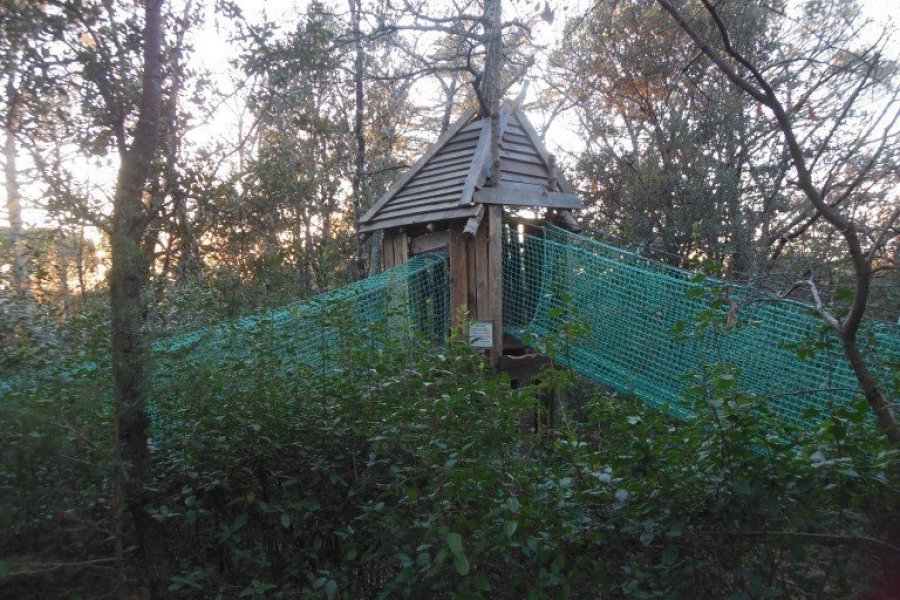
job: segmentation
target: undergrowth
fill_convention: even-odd
[[[233,348],[156,358],[151,408],[157,501],[146,509],[163,524],[173,567],[170,592],[173,598],[565,598],[631,597],[636,598],[885,598],[898,593],[897,510],[896,454],[872,431],[863,403],[836,411],[817,432],[786,428],[755,399],[736,389],[727,368],[712,366],[697,374],[689,395],[698,417],[688,422],[677,421],[632,399],[604,393],[561,370],[548,371],[538,385],[513,389],[506,377],[491,373],[471,350],[455,342],[443,350],[422,339],[360,336],[344,330],[320,360],[299,364],[283,352],[264,325],[233,340]],[[109,375],[104,368],[62,371],[9,387],[0,397],[0,593],[6,597],[102,597],[111,594],[118,577],[134,578],[141,571],[133,548],[124,548],[125,563],[113,561],[112,426]],[[564,401],[555,430],[523,433],[519,417],[544,410],[539,398],[550,390]]]

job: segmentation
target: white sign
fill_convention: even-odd
[[[469,341],[471,346],[475,348],[491,348],[493,341],[493,323],[490,321],[478,321],[470,324],[469,331]]]

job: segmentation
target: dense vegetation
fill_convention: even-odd
[[[690,422],[675,421],[633,399],[600,393],[556,369],[532,387],[512,389],[463,344],[439,350],[421,340],[377,347],[348,329],[326,368],[300,368],[273,349],[271,332],[265,326],[236,340],[228,352],[159,358],[153,404],[156,501],[146,509],[162,524],[174,575],[169,589],[173,597],[596,597],[597,593],[634,597],[888,597],[897,591],[897,548],[879,541],[898,531],[897,482],[886,468],[898,457],[872,430],[864,403],[837,413],[815,434],[787,428],[732,386],[729,376],[699,377],[694,393],[700,417]],[[45,373],[5,394],[0,411],[4,448],[0,464],[3,590],[9,597],[92,596],[115,587],[117,573],[111,482],[111,390],[96,383],[110,380],[103,367]],[[556,428],[520,429],[520,417],[544,411],[540,399],[551,388],[562,396]]]

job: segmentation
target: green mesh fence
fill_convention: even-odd
[[[176,377],[190,376],[191,365],[202,362],[227,368],[236,361],[268,360],[272,367],[296,370],[334,368],[350,339],[354,344],[367,343],[377,350],[388,336],[395,342],[430,340],[442,344],[449,327],[449,290],[446,255],[428,254],[415,257],[406,264],[301,302],[219,325],[161,339],[154,343],[151,380],[154,390],[150,399]],[[82,363],[58,369],[33,372],[0,382],[0,403],[46,385],[64,385],[68,382],[93,380],[109,376],[103,364]]]
[[[607,387],[636,395],[683,418],[692,414],[683,399],[688,385],[685,375],[699,373],[706,364],[729,362],[740,367],[739,386],[765,399],[788,421],[811,424],[807,411],[825,415],[830,405],[846,402],[858,393],[857,383],[839,347],[806,305],[794,302],[754,301],[752,290],[732,285],[728,293],[741,307],[731,328],[696,328],[697,321],[709,310],[711,294],[720,286],[715,282],[698,282],[693,273],[660,264],[629,252],[550,226],[538,237],[507,229],[504,233],[503,283],[504,325],[514,335],[529,330],[545,343],[552,338],[563,339],[567,324],[584,322],[584,332],[557,356],[581,374]],[[381,349],[387,337],[398,341],[427,338],[442,344],[449,328],[449,286],[446,255],[432,254],[414,257],[409,263],[303,302],[154,343],[154,385],[162,389],[177,370],[182,375],[192,362],[219,362],[225,369],[236,360],[272,360],[272,368],[303,369],[339,368],[340,351],[350,343]],[[890,379],[889,363],[900,361],[900,326],[870,323],[864,343],[869,363],[882,382]],[[0,382],[0,400],[38,384],[43,376],[39,373]],[[92,378],[100,365],[85,364],[51,375],[55,380]],[[796,348],[810,342],[823,342],[812,357],[801,361]]]
[[[252,353],[256,344],[263,345],[285,365],[320,367],[341,349],[348,335],[377,344],[386,336],[407,338],[411,332],[442,343],[449,326],[449,288],[446,256],[439,254],[427,254],[414,257],[408,263],[301,302],[256,315],[247,316],[225,324],[158,341],[155,346],[158,356],[164,359],[188,360],[192,357],[209,360],[210,356]]]
[[[366,368],[353,360],[361,353],[381,352],[390,344],[392,350],[411,353],[421,351],[422,345],[442,345],[449,327],[449,294],[447,258],[439,253],[415,256],[406,264],[301,302],[213,327],[159,341],[155,345],[153,384],[155,400],[162,400],[174,390],[199,372],[193,365],[202,363],[206,373],[235,370],[240,374],[233,391],[250,390],[261,383],[251,375],[255,370],[289,373],[292,378],[314,382],[324,373]],[[164,415],[174,413],[156,410],[156,402],[151,401],[148,408],[156,441],[163,441],[179,429],[179,423],[170,422]]]
[[[801,303],[760,298],[747,288],[731,285],[727,296],[740,307],[731,326],[695,327],[709,311],[721,282],[698,282],[694,273],[656,263],[641,256],[548,225],[541,237],[506,229],[504,239],[504,324],[512,333],[532,332],[540,341],[554,337],[564,343],[566,323],[583,323],[583,334],[566,343],[558,358],[585,376],[620,392],[631,393],[658,407],[665,405],[675,414],[684,418],[692,413],[683,400],[689,374],[702,372],[704,364],[731,363],[740,368],[739,387],[763,398],[788,421],[813,425],[818,419],[809,419],[809,408],[823,416],[831,405],[846,402],[859,393],[857,382],[835,339],[822,329],[822,321]],[[900,361],[900,327],[885,324],[869,325],[865,343],[869,364],[882,381],[890,381],[889,361]],[[801,360],[796,349],[812,342],[825,342],[811,357]],[[725,318],[730,302],[717,313]]]

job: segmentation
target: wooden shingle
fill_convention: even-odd
[[[480,204],[507,204],[517,206],[541,206],[570,209],[583,207],[571,187],[557,170],[546,149],[523,113],[505,106],[501,115],[500,176],[496,186],[487,187],[487,178],[490,168],[490,118],[477,119],[474,111],[468,111],[406,172],[392,186],[360,219],[360,231],[365,232],[425,223],[472,217],[478,213]]]

